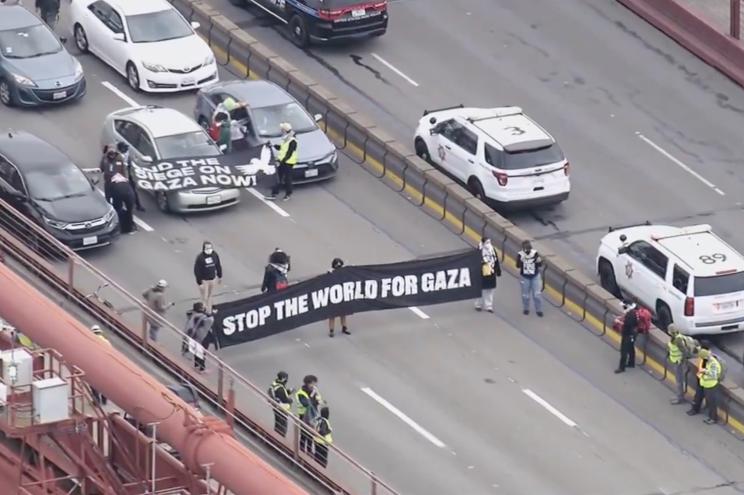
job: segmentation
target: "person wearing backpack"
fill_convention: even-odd
[[[707,348],[704,348],[699,351],[699,355],[703,363],[697,374],[698,380],[698,388],[692,408],[686,413],[691,416],[699,414],[704,398],[708,412],[708,417],[703,421],[707,424],[716,424],[718,420],[717,406],[720,387],[720,383],[724,375],[722,362],[720,357],[715,355]]]
[[[285,252],[278,248],[269,256],[269,263],[266,265],[261,290],[262,293],[270,293],[284,289],[289,285],[288,282],[287,274],[290,269],[290,258]]]
[[[670,324],[668,328],[670,339],[667,344],[667,358],[674,373],[676,385],[676,397],[670,400],[670,403],[674,405],[685,403],[685,394],[687,387],[687,361],[694,356],[699,346],[696,340],[691,337],[681,334],[675,324]]]

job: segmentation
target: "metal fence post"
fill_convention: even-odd
[[[737,40],[740,39],[740,32],[741,10],[741,0],[730,0],[730,35]]]
[[[227,396],[227,400],[226,409],[228,414],[226,416],[226,421],[230,428],[234,430],[235,398],[234,381],[233,377],[230,377],[229,384],[229,388]]]
[[[69,257],[68,260],[68,278],[67,282],[70,289],[74,288],[74,270],[75,262],[73,257]]]

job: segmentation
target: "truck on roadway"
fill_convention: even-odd
[[[388,19],[388,0],[229,0],[234,5],[244,7],[255,6],[288,26],[291,39],[298,47],[305,47],[312,43],[320,43],[336,41],[347,41],[383,35],[387,31]]]

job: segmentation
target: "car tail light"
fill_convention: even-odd
[[[565,176],[569,176],[570,170],[570,163],[568,162],[567,161],[563,168],[564,174]]]
[[[387,0],[379,2],[372,4],[371,8],[378,10],[381,10],[387,7]]]
[[[346,10],[335,10],[321,9],[319,12],[319,17],[324,20],[333,21],[343,16]]]
[[[694,316],[695,311],[694,298],[690,297],[685,298],[684,311],[684,315],[687,316]]]
[[[502,186],[506,186],[508,183],[508,175],[504,173],[500,172],[492,171],[493,176],[497,179],[499,185]]]

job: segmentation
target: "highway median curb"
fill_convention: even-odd
[[[218,16],[219,31],[230,33],[231,40],[227,42],[211,35],[215,13],[203,4],[184,0],[170,0],[189,19],[202,22],[200,30],[220,59],[229,61],[233,70],[248,77],[267,79],[284,87],[313,113],[320,113],[324,119],[323,127],[337,146],[359,164],[456,233],[472,245],[476,245],[482,236],[490,236],[498,250],[507,270],[515,273],[515,258],[524,240],[531,240],[529,235],[487,207],[449,177],[414,156],[410,149],[390,137],[371,120],[257,41],[232,28]],[[595,334],[616,345],[619,337],[613,332],[607,332],[616,316],[620,314],[620,302],[599,286],[597,282],[538,242],[537,247],[545,256],[544,289],[549,300]],[[645,339],[642,349],[642,364],[653,374],[672,384],[673,378],[667,370],[665,334],[655,332]],[[744,399],[740,389],[724,386],[723,415],[731,426],[744,436]],[[744,52],[739,48],[735,53],[725,44],[727,52],[744,66]],[[639,0],[617,0],[631,8],[633,4],[650,4]],[[680,8],[671,0],[658,0],[671,8]],[[701,28],[689,18],[687,30]],[[232,57],[233,51],[242,51],[246,57]],[[744,69],[740,80],[744,83]]]

